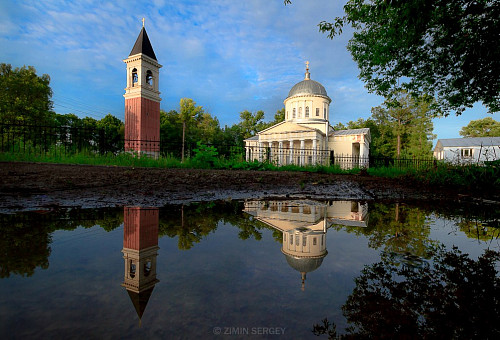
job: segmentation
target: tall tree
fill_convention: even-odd
[[[493,0],[349,0],[344,7],[345,16],[335,18],[333,22],[322,21],[319,25],[319,29],[331,38],[341,33],[344,26],[349,25],[354,28],[354,33],[347,47],[360,69],[360,77],[365,83],[369,91],[386,96],[402,87],[413,93],[429,93],[435,97],[441,110],[446,114],[453,110],[459,114],[479,100],[483,102],[490,112],[500,111],[500,49],[498,44],[500,27],[500,1]],[[285,0],[285,4],[292,2]]]
[[[108,114],[97,122],[97,127],[103,135],[99,137],[99,141],[102,145],[100,147],[101,151],[112,152],[116,152],[123,149],[124,145],[124,123],[119,119],[110,114]]]
[[[260,110],[254,113],[247,111],[249,110],[245,110],[240,113],[240,123],[239,123],[244,140],[245,139],[253,136],[266,127],[266,123],[263,122],[264,116],[264,111]]]
[[[184,162],[185,153],[185,149],[186,131],[191,122],[196,119],[199,119],[204,112],[203,108],[201,106],[197,106],[193,99],[189,98],[181,98],[180,103],[180,109],[179,113],[182,126],[182,148],[181,161]]]
[[[421,156],[428,155],[432,146],[428,141],[434,137],[432,133],[433,127],[432,118],[436,117],[436,113],[433,109],[433,99],[427,96],[416,98],[404,92],[397,92],[399,93],[384,102],[383,107],[377,107],[372,109],[372,116],[379,125],[379,129],[385,138],[392,138],[393,141],[387,139],[386,143],[391,144],[395,142],[395,152],[394,156],[400,157],[404,148],[406,154],[417,156]]]
[[[13,69],[10,64],[0,63],[0,121],[7,123],[20,123],[42,125],[49,123],[53,104],[51,100],[52,95],[52,91],[50,87],[50,79],[49,75],[45,74],[38,76],[35,68],[31,66],[18,68]]]
[[[500,137],[500,122],[497,121],[490,117],[485,118],[471,121],[468,125],[462,128],[459,134],[464,137]]]

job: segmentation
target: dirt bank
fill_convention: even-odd
[[[30,163],[12,163],[2,162],[0,166],[0,212],[8,212],[31,209],[45,209],[59,207],[108,207],[129,205],[161,207],[167,204],[219,199],[284,198],[303,198],[369,200],[379,199],[390,200],[456,200],[462,197],[458,192],[433,188],[423,188],[396,180],[357,175],[334,175],[297,172],[282,172],[223,170],[161,169]]]

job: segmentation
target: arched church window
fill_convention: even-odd
[[[293,118],[296,118],[296,108],[293,108]]]
[[[298,118],[301,118],[302,116],[302,107],[299,107],[298,116]]]
[[[151,86],[153,86],[153,76],[151,71],[149,69],[146,74],[146,83]]]
[[[305,117],[308,118],[309,116],[309,108],[310,107],[306,106],[305,111]]]
[[[318,108],[316,108],[316,116],[318,116],[319,118],[320,113],[320,109]]]
[[[132,83],[134,84],[138,82],[138,77],[137,70],[135,67],[132,71]]]
[[[326,118],[327,114],[327,109],[325,105],[324,110],[324,118]]]

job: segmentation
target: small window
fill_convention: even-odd
[[[315,236],[313,239],[313,244],[314,246],[317,245],[317,239]]]
[[[130,278],[134,278],[136,273],[136,265],[131,259],[129,262],[129,274]]]
[[[310,107],[306,106],[305,111],[305,117],[308,118],[309,116],[309,108]]]
[[[152,262],[151,260],[147,260],[145,264],[144,262],[144,266],[143,270],[144,274],[145,277],[149,276],[149,275],[151,272],[152,266]]]
[[[318,108],[316,108],[316,116],[318,116],[319,118],[320,113],[320,109]]]
[[[296,235],[296,239],[295,242],[296,240],[296,245],[299,246],[300,244],[300,236],[298,235]]]
[[[298,118],[301,118],[302,116],[302,107],[299,107],[298,116]]]
[[[305,236],[303,236],[303,246],[305,247],[307,243],[307,237]]]
[[[327,110],[325,105],[324,110],[324,118],[326,118],[327,114]]]
[[[151,71],[149,69],[146,74],[146,83],[151,86],[153,86],[153,76]]]
[[[296,118],[296,108],[293,108],[293,118]]]
[[[290,240],[290,245],[293,245],[293,235],[291,235]]]
[[[461,153],[462,158],[471,158],[472,156],[472,151],[474,150],[470,149],[463,149],[462,148]]]
[[[137,70],[135,67],[132,71],[132,83],[134,84],[138,82],[138,77]]]

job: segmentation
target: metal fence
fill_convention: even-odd
[[[124,151],[142,153],[157,156],[169,156],[181,159],[182,149],[182,142],[176,143],[167,143],[156,140],[125,140],[122,133],[115,129],[93,129],[82,127],[54,126],[43,126],[16,124],[6,124],[0,123],[0,152],[21,153],[39,155],[44,154],[65,155],[83,151],[98,154],[117,154]],[[233,145],[208,145],[217,148],[217,155],[226,158],[235,158],[244,159],[245,147]],[[184,149],[186,158],[192,157],[199,146],[195,143],[185,142]]]
[[[290,148],[262,147],[251,146],[246,148],[246,161],[250,161],[269,162],[278,165],[293,165],[304,166],[321,165],[330,166],[334,165],[344,169],[376,167],[393,167],[402,169],[407,168],[426,168],[435,166],[437,161],[432,157],[423,158],[409,157],[392,158],[388,157],[381,157],[354,155],[337,154],[332,150]]]
[[[42,126],[11,124],[0,124],[0,152],[21,153],[40,155],[45,154],[52,154],[56,155],[71,154],[81,151],[98,154],[117,154],[121,152],[137,152],[157,156],[181,158],[182,154],[182,143],[167,143],[155,140],[124,140],[123,135],[115,129],[92,129],[81,127],[53,126]],[[348,155],[336,154],[330,150],[287,148],[280,149],[267,147],[260,148],[237,145],[213,145],[209,144],[204,147],[214,147],[218,157],[250,162],[252,161],[267,162],[277,165],[287,165],[291,164],[301,166],[315,165],[336,166],[345,169],[374,167],[423,168],[435,166],[436,162],[435,158],[410,158],[364,157],[357,155]],[[184,143],[185,158],[193,157],[199,147],[196,143]]]
[[[4,152],[38,154],[66,154],[84,150],[91,152],[103,154],[123,150],[123,139],[119,133],[110,129],[92,129],[81,127],[55,126],[44,126],[13,124],[0,124],[0,151]]]

